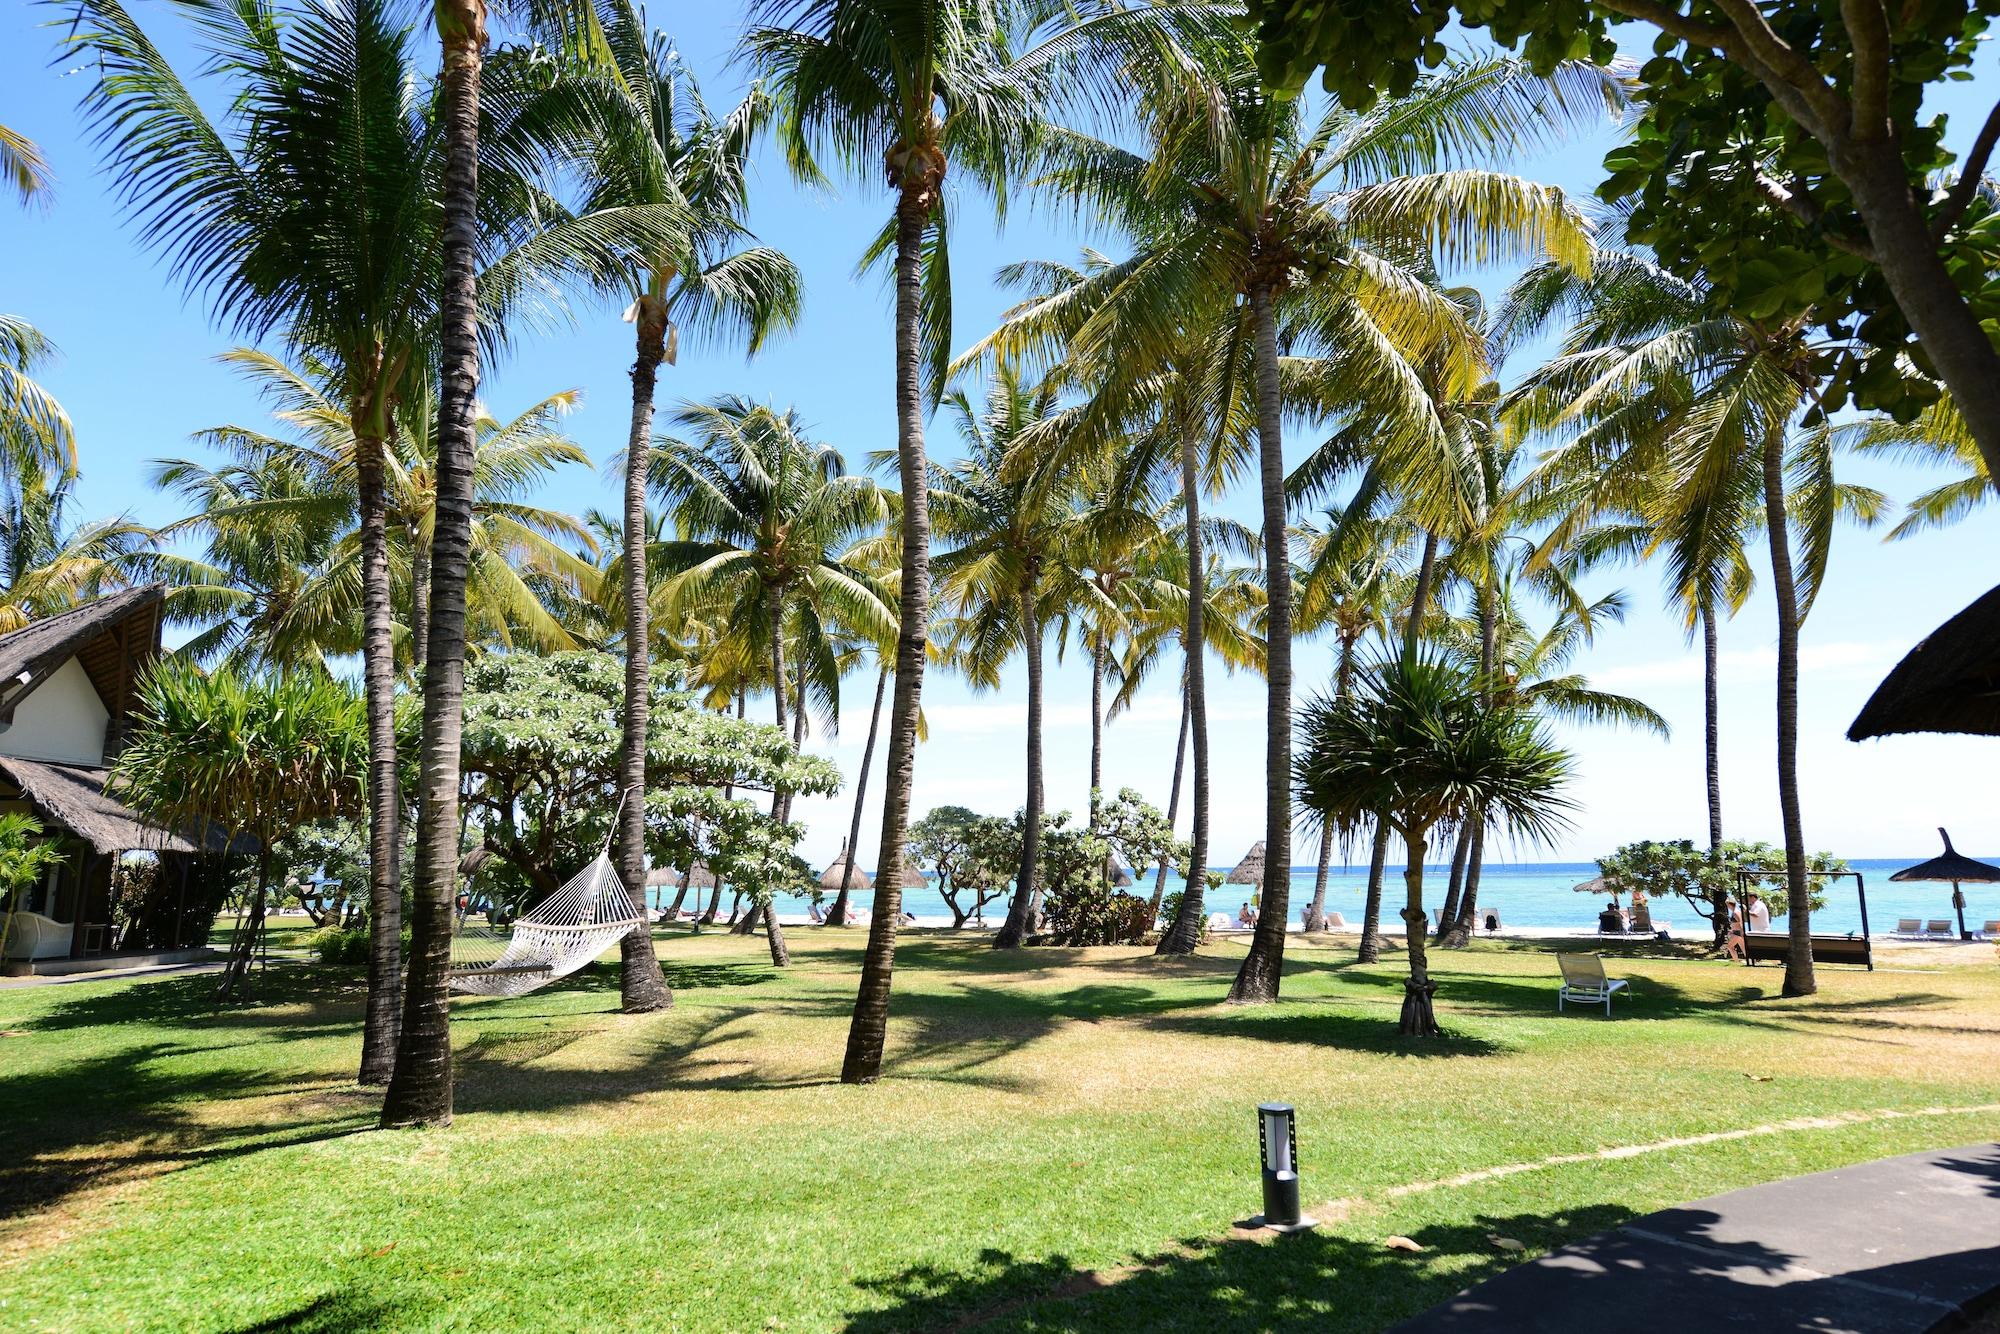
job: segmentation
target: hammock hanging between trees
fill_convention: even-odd
[[[608,848],[540,905],[504,929],[460,926],[453,939],[452,964],[445,976],[451,989],[462,993],[503,997],[518,996],[581,969],[634,928],[646,924],[645,912],[633,902],[608,854]]]

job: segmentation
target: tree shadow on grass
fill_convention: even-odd
[[[354,1331],[388,1327],[399,1310],[399,1304],[348,1292],[334,1292],[321,1295],[288,1312],[238,1327],[238,1334],[348,1334]]]
[[[73,1061],[57,1069],[0,1077],[0,1127],[5,1127],[4,1152],[0,1152],[0,1219],[44,1209],[105,1179],[187,1167],[265,1150],[341,1137],[371,1127],[376,1117],[372,1098],[364,1109],[327,1107],[324,1114],[273,1130],[268,1122],[216,1123],[195,1113],[230,1101],[335,1091],[337,1087],[291,1071],[169,1068],[169,1061],[191,1049],[158,1042]]]
[[[1147,1021],[1150,1027],[1200,1036],[1276,1042],[1411,1058],[1476,1057],[1504,1054],[1512,1048],[1481,1036],[1450,1030],[1433,1037],[1405,1037],[1397,1031],[1397,1017],[1385,1008],[1380,1015],[1356,1015],[1309,1002],[1295,1002],[1281,1007],[1217,1008],[1206,1014],[1162,1016]],[[1448,1025],[1448,1015],[1439,1019]]]
[[[227,1003],[217,999],[218,974],[203,974],[147,979],[105,988],[74,984],[75,992],[36,1015],[31,1028],[42,1031],[138,1024],[230,1028],[319,1028],[344,1020],[358,1020],[365,995],[365,977],[357,970],[285,963],[250,975],[248,1001]]]
[[[853,1334],[973,1329],[1094,1330],[1380,1330],[1518,1262],[1519,1256],[1495,1249],[1491,1235],[1514,1238],[1536,1252],[1624,1223],[1632,1212],[1617,1204],[1584,1205],[1556,1216],[1534,1213],[1478,1217],[1468,1222],[1431,1225],[1412,1234],[1423,1253],[1388,1249],[1376,1235],[1363,1238],[1320,1231],[1273,1239],[1267,1235],[1195,1239],[1123,1266],[1092,1272],[1059,1255],[1039,1260],[1021,1260],[1004,1251],[984,1250],[967,1272],[920,1266],[856,1284],[887,1305],[852,1313],[845,1328]]]

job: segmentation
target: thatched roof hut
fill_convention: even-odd
[[[2000,586],[1989,591],[1922,639],[1882,681],[1848,730],[1848,739],[1857,741],[1890,734],[1925,732],[2000,735]]]
[[[1253,844],[1242,859],[1226,878],[1225,884],[1262,885],[1266,867],[1266,844],[1262,839]]]
[[[691,870],[681,877],[680,884],[697,889],[713,889],[717,883],[716,877],[704,862],[698,861]]]
[[[906,859],[904,864],[900,887],[904,889],[922,889],[928,887],[928,881],[922,873]],[[877,880],[881,874],[878,868]]]
[[[847,868],[851,858],[847,850],[841,852],[820,876],[818,883],[822,890],[837,892],[841,890],[847,874]],[[856,869],[850,891],[872,890],[874,880],[868,873]]]

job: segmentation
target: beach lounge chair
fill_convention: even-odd
[[[1610,979],[1606,976],[1601,959],[1595,954],[1558,953],[1558,960],[1565,981],[1558,994],[1558,1009],[1560,1013],[1566,1000],[1593,1004],[1602,1003],[1610,1018],[1612,996],[1628,985],[1623,979]]]
[[[1926,922],[1925,935],[1927,939],[1956,939],[1956,933],[1949,919],[1931,919]]]
[[[1344,932],[1351,929],[1341,913],[1335,912],[1324,915],[1322,930],[1329,932]]]
[[[1894,934],[1899,937],[1906,938],[1920,938],[1922,934],[1922,924],[1920,919],[1898,919]]]
[[[1482,927],[1490,934],[1496,934],[1503,926],[1500,911],[1496,908],[1481,909],[1479,914]]]
[[[1990,920],[1984,923],[1979,933],[1980,938],[1986,940],[1993,940],[2000,937],[2000,920]]]

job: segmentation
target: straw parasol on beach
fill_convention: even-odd
[[[844,845],[843,850],[828,867],[819,879],[818,884],[822,890],[837,892],[842,889],[846,878],[848,864],[851,858]],[[873,889],[873,876],[857,869],[854,875],[853,883],[849,888],[853,891],[863,891]]]
[[[679,874],[672,867],[654,867],[647,872],[645,886],[650,889],[678,887],[680,880]]]
[[[1110,876],[1111,882],[1114,887],[1122,888],[1130,886],[1136,882],[1132,869],[1121,859],[1114,854],[1110,861]]]
[[[905,859],[900,886],[903,889],[921,889],[927,887],[928,882],[922,873]],[[881,873],[878,868],[878,878]]]
[[[1892,734],[1918,732],[2000,735],[2000,587],[1987,592],[1921,640],[1882,681],[1848,730],[1848,739],[1856,741]]]
[[[697,862],[681,879],[680,884],[687,887],[698,889],[714,888],[717,883],[716,877],[704,862]]]
[[[1227,876],[1225,884],[1261,885],[1265,876],[1266,844],[1262,839],[1252,845],[1243,858]]]
[[[1941,826],[1938,831],[1944,843],[1945,853],[1917,865],[1894,873],[1888,878],[1897,882],[1950,882],[1953,888],[1952,898],[1962,940],[1973,939],[1966,926],[1963,894],[1960,883],[2000,883],[2000,868],[1965,857],[1955,851],[1945,830]]]

